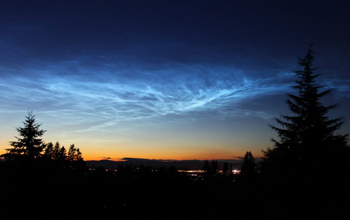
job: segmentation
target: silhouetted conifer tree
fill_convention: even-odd
[[[62,146],[59,150],[58,159],[61,160],[66,160],[67,156],[67,152],[64,146]]]
[[[56,142],[54,147],[53,148],[52,155],[52,159],[57,160],[59,159],[61,155],[60,156],[61,152],[61,148],[59,142]]]
[[[44,157],[48,159],[53,159],[53,155],[54,157],[53,153],[54,153],[53,149],[53,145],[51,142],[47,144],[44,150]]]
[[[206,160],[204,164],[202,169],[206,172],[209,172],[210,168],[210,166],[208,160]]]
[[[45,146],[43,141],[40,137],[45,133],[45,130],[40,129],[40,124],[35,124],[35,116],[30,111],[23,122],[24,126],[17,128],[18,134],[19,132],[20,137],[14,137],[18,140],[14,141],[10,141],[10,145],[14,148],[6,149],[8,152],[0,156],[10,160],[15,160],[27,158],[30,159],[35,159],[39,157],[42,151]]]
[[[211,170],[214,175],[218,173],[219,169],[218,162],[217,160],[212,160],[211,165]]]
[[[255,159],[250,151],[247,151],[244,157],[241,168],[241,174],[244,175],[252,175],[257,173],[257,166],[255,160]]]
[[[275,146],[271,149],[266,150],[263,165],[264,170],[268,170],[274,173],[285,173],[296,172],[300,173],[307,172],[314,172],[322,163],[332,165],[337,155],[345,153],[347,135],[340,135],[335,132],[343,125],[343,120],[339,118],[332,119],[327,116],[328,112],[336,107],[335,105],[325,106],[322,104],[320,99],[330,93],[330,90],[319,91],[324,87],[316,83],[316,79],[321,74],[314,74],[315,68],[313,68],[313,53],[310,48],[303,59],[299,58],[299,64],[303,69],[295,71],[296,77],[296,85],[292,87],[295,89],[297,94],[288,94],[287,104],[293,115],[281,115],[282,119],[275,119],[281,127],[271,126],[273,130],[277,131],[279,140],[272,139]]]
[[[82,160],[82,153],[81,153],[79,148],[75,148],[75,146],[76,145],[72,144],[69,149],[68,151],[67,158],[70,161],[78,161]]]

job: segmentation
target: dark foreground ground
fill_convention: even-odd
[[[172,170],[165,169],[154,172],[145,168],[133,173],[127,172],[116,174],[106,172],[102,169],[93,171],[61,169],[53,166],[45,166],[39,165],[11,167],[1,165],[0,173],[1,201],[0,211],[1,219],[144,219],[341,219],[349,219],[349,189],[348,180],[333,181],[334,177],[325,175],[324,179],[305,179],[299,180],[265,177],[258,175],[253,177],[231,176],[223,176],[207,177],[203,180],[193,180]]]

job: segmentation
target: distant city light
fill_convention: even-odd
[[[232,171],[233,174],[237,174],[240,173],[240,170],[234,169]]]

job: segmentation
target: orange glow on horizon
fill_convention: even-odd
[[[233,151],[229,153],[225,152],[226,153],[214,153],[209,150],[206,152],[193,152],[195,151],[187,152],[181,152],[182,147],[176,151],[172,149],[166,150],[170,152],[155,152],[146,148],[141,148],[143,149],[138,151],[132,150],[122,150],[118,152],[115,150],[107,150],[104,148],[97,152],[96,153],[96,148],[80,147],[77,144],[76,147],[80,148],[83,157],[85,161],[92,160],[102,160],[106,159],[114,161],[121,161],[125,158],[138,158],[143,159],[166,160],[227,160],[234,160],[244,156],[245,151]],[[6,149],[11,148],[9,145],[5,147],[3,146],[0,147],[0,154],[6,153]],[[261,152],[252,153],[255,158],[263,157]]]

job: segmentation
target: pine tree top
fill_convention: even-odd
[[[338,151],[335,149],[344,149],[347,147],[346,143],[347,135],[340,135],[335,132],[342,126],[344,122],[342,118],[329,118],[328,114],[330,110],[334,109],[336,105],[325,106],[321,101],[322,98],[331,92],[329,89],[322,90],[323,86],[317,83],[317,78],[321,75],[314,72],[318,69],[313,67],[314,52],[309,48],[304,58],[299,58],[300,70],[295,71],[296,83],[292,88],[297,92],[293,94],[288,94],[287,104],[292,114],[293,115],[282,115],[281,118],[277,118],[276,121],[281,127],[269,126],[277,132],[279,140],[272,139],[275,147],[265,152],[265,162],[272,163],[276,163],[276,169],[288,169],[282,167],[289,167],[298,164],[305,164],[306,161],[315,159],[315,155],[321,155],[325,152],[334,151]],[[282,166],[284,164],[287,166]]]
[[[342,126],[343,122],[342,118],[330,119],[327,115],[330,110],[336,107],[336,105],[324,106],[320,99],[331,92],[330,90],[319,91],[324,87],[316,83],[316,79],[321,75],[313,72],[318,69],[313,67],[313,52],[310,48],[303,59],[299,58],[299,63],[303,69],[295,71],[297,80],[296,81],[296,85],[292,87],[297,90],[297,94],[288,94],[287,104],[288,104],[290,110],[294,115],[290,116],[282,115],[282,119],[276,119],[277,123],[283,127],[281,128],[270,126],[277,131],[282,143],[283,142],[291,141],[295,143],[301,143],[311,145],[321,144],[323,140],[334,135],[336,131]],[[306,139],[310,139],[307,142]]]
[[[15,136],[16,141],[11,141],[10,144],[13,148],[7,149],[7,153],[0,155],[8,159],[15,159],[23,156],[32,159],[37,158],[42,150],[43,150],[44,144],[43,140],[40,137],[47,131],[40,129],[41,124],[35,123],[35,115],[30,111],[24,120],[23,125],[25,126],[16,128],[17,132],[19,133],[19,137]]]

